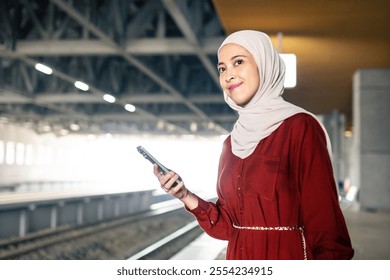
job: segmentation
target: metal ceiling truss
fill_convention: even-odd
[[[77,1],[54,0],[16,1],[1,1],[2,18],[0,22],[0,117],[8,122],[27,124],[40,133],[66,131],[76,133],[163,133],[219,135],[228,132],[236,118],[235,114],[223,101],[216,69],[216,51],[224,35],[217,16],[210,0],[193,1],[187,0],[139,0],[95,1],[91,0]],[[39,62],[51,67],[54,73],[49,76],[35,70],[34,65]],[[76,80],[87,83],[90,89],[85,92],[73,87]],[[115,103],[108,103],[102,98],[105,93],[116,97]],[[125,103],[136,105],[136,111],[130,114],[124,108]],[[79,127],[76,132],[69,129],[70,125],[76,123]]]

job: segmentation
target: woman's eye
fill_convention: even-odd
[[[219,67],[218,70],[219,73],[223,73],[225,70],[225,68],[223,67]]]
[[[235,65],[239,65],[243,63],[243,60],[239,59],[241,60],[237,60],[235,63]]]

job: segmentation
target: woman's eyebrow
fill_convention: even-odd
[[[230,58],[230,60],[233,60],[239,57],[247,57],[245,55],[239,54],[240,55],[236,55]],[[222,64],[226,64],[223,62],[219,62],[217,66],[221,65]]]
[[[245,55],[241,54],[237,55],[236,55],[231,58],[231,60],[232,60],[239,57],[247,57]]]

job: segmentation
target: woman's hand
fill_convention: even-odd
[[[175,182],[180,178],[175,172],[171,171],[164,175],[158,169],[157,165],[154,163],[154,173],[158,179],[163,190],[168,193],[182,201],[187,207],[191,210],[197,207],[198,203],[197,197],[190,192],[185,186],[183,181],[181,181],[174,186]]]

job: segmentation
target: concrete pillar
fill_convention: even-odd
[[[81,200],[77,206],[77,214],[76,212],[77,217],[76,219],[77,225],[82,225],[83,223],[83,203]]]
[[[27,223],[26,214],[26,209],[25,211],[24,209],[20,211],[19,224],[19,237],[22,237],[26,235],[27,230],[26,227],[27,229],[26,221]]]
[[[56,229],[57,225],[57,206],[55,205],[56,206],[52,206],[50,216],[50,228],[52,229]]]
[[[120,203],[119,198],[116,198],[114,202],[114,217],[119,217],[120,213]]]
[[[353,151],[352,170],[351,174],[352,184],[360,187],[359,200],[362,208],[378,210],[379,209],[390,209],[390,125],[390,69],[361,69],[356,72],[353,79]]]
[[[99,221],[103,220],[103,212],[104,210],[103,205],[103,201],[101,200],[99,200],[97,206],[97,220]]]

